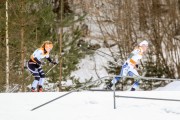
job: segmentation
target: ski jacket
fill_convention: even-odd
[[[139,48],[135,48],[131,53],[128,58],[126,62],[129,63],[134,66],[137,64],[142,57],[143,55],[143,51],[142,47],[137,47]]]
[[[41,64],[41,59],[45,58],[49,60],[48,61],[52,62],[52,61],[49,56],[49,53],[43,48],[38,48],[40,49],[36,49],[32,55],[31,54],[30,61],[31,61],[38,64]]]

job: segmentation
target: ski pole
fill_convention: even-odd
[[[113,56],[102,51],[98,50],[96,50],[102,53],[111,57],[113,57]]]
[[[46,75],[59,63],[55,64],[54,63],[53,67],[52,67],[47,71],[45,75]]]

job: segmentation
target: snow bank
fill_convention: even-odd
[[[155,90],[160,91],[180,91],[180,81],[174,81],[176,82],[172,82],[167,85],[164,87],[160,87]]]
[[[118,98],[116,100],[117,109],[113,109],[113,92],[90,92],[86,91],[84,92],[75,92],[68,95],[64,97],[37,109],[34,111],[30,111],[31,109],[60,96],[66,93],[65,92],[33,93],[16,93],[12,94],[2,93],[0,95],[0,107],[1,105],[0,112],[1,120],[117,120],[121,119],[130,120],[136,119],[141,120],[180,120],[180,102],[161,101],[145,100],[132,99]],[[115,94],[122,95],[126,95],[146,97],[151,97],[176,99],[180,99],[180,92],[165,92],[159,91],[143,92],[137,91],[135,92],[118,92]]]

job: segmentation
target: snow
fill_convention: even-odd
[[[110,61],[114,61],[112,57],[107,55],[111,55],[111,54],[108,48],[102,48],[98,49],[94,54],[90,56],[91,55],[88,55],[83,59],[79,62],[78,67],[79,69],[75,71],[74,70],[71,74],[71,76],[75,76],[75,78],[79,78],[80,83],[81,82],[85,82],[85,80],[89,80],[89,79],[93,78],[93,80],[99,79],[97,78],[100,77],[108,76],[109,75],[106,69],[107,66],[108,68],[108,62]],[[115,52],[117,51],[117,46],[116,46],[111,49],[111,50]],[[103,51],[101,52],[98,51]],[[105,53],[102,53],[103,52]]]
[[[124,98],[116,98],[116,109],[113,108],[113,92],[109,91],[104,92],[90,91],[83,91],[79,92],[74,92],[41,107],[33,111],[30,111],[36,107],[52,100],[63,95],[67,92],[54,92],[32,93],[0,93],[0,116],[1,120],[37,120],[35,119],[42,120],[40,119],[47,120],[106,120],[117,120],[121,119],[130,120],[134,119],[143,120],[180,120],[180,102],[169,101],[149,100],[138,99]],[[179,93],[180,87],[179,82],[174,82],[168,85],[163,88],[159,88],[159,90],[165,90],[163,91],[137,91],[133,92],[129,91],[120,91],[116,92],[116,95],[143,97],[159,98],[170,99],[176,99],[180,100],[180,91]],[[169,91],[173,88],[177,88],[173,91]]]
[[[167,85],[164,87],[160,87],[155,90],[159,91],[163,91],[167,89],[169,90],[167,91],[179,91],[180,89],[180,81],[174,81],[176,82],[172,82]]]

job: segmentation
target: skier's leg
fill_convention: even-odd
[[[111,82],[112,82],[112,84],[114,79],[116,84],[120,79],[122,79],[124,80],[125,78],[120,77],[122,76],[126,76],[128,72],[130,67],[129,67],[128,63],[125,63],[122,67],[120,74],[114,78]]]
[[[39,66],[38,70],[40,77],[40,79],[38,83],[38,92],[42,92],[43,90],[44,81],[45,77],[45,74],[42,68],[40,67]]]
[[[138,88],[136,87],[139,87],[139,79],[137,79],[132,86],[130,90],[130,91],[134,91]],[[129,75],[130,76],[139,76],[139,75],[136,69],[130,69],[132,70],[128,73]]]
[[[31,91],[34,92],[35,92],[35,90],[37,87],[39,81],[36,79],[35,79],[32,84]],[[40,78],[40,77],[39,76],[39,78]]]
[[[36,89],[40,78],[39,73],[37,69],[38,65],[37,67],[37,64],[31,63],[29,61],[27,68],[28,66],[28,70],[33,74],[34,78],[34,80],[32,84],[31,91],[34,92],[35,92],[35,88]]]
[[[126,63],[122,66],[120,74],[118,76],[114,77],[114,78],[107,87],[108,89],[112,89],[111,88],[113,85],[114,82],[116,84],[121,78],[121,76],[126,76],[128,72],[129,67],[128,64],[129,63]]]
[[[139,85],[139,80],[136,80],[133,85],[131,89],[129,90],[131,91],[135,91]]]
[[[35,92],[35,90],[37,87],[38,83],[40,79],[39,73],[37,72],[35,73],[33,73],[34,79],[33,83],[32,84],[31,91],[34,92]]]

